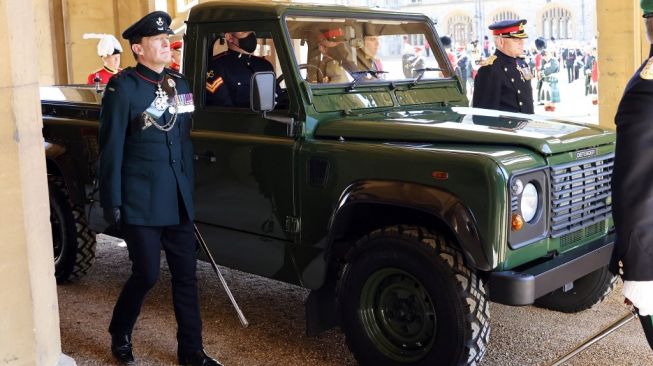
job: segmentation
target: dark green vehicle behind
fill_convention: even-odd
[[[484,357],[490,334],[489,301],[510,305],[532,304],[563,312],[579,312],[601,301],[612,289],[615,279],[606,269],[613,246],[610,189],[615,133],[592,126],[558,121],[543,117],[469,108],[463,85],[446,58],[432,23],[426,16],[355,8],[263,3],[216,2],[194,6],[187,22],[183,72],[192,84],[196,108],[193,125],[196,221],[219,264],[311,289],[306,302],[307,332],[312,335],[339,325],[356,359],[364,365],[475,365]],[[51,193],[52,220],[58,281],[65,281],[84,275],[92,262],[95,241],[85,239],[92,228],[99,233],[107,228],[95,216],[95,170],[100,94],[90,87],[42,87],[44,126]],[[255,31],[260,45],[255,53],[274,64],[275,74],[256,74],[251,81],[252,109],[206,105],[208,62],[223,46],[224,32]],[[429,44],[433,54],[427,57],[401,49],[404,38],[417,45]],[[382,68],[370,69],[365,59],[375,43]],[[337,44],[347,50],[343,59],[331,61],[329,48]],[[326,40],[324,34],[338,34],[338,40]],[[276,106],[266,102],[276,97]]]

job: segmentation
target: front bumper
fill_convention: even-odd
[[[615,233],[611,233],[603,237],[581,247],[553,258],[545,262],[523,270],[519,272],[511,271],[494,272],[489,275],[489,292],[491,301],[507,305],[528,305],[533,303],[536,299],[553,291],[568,283],[573,281],[609,264],[614,246]]]

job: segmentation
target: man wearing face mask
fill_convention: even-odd
[[[235,32],[225,34],[224,38],[229,49],[213,57],[209,62],[205,87],[207,105],[211,105],[244,108],[250,108],[250,83],[251,77],[255,72],[268,71],[273,71],[273,65],[263,58],[252,55],[257,46],[257,39],[254,32]]]

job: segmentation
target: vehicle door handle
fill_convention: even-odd
[[[194,153],[193,158],[195,161],[199,161],[201,159],[205,159],[210,163],[215,163],[217,160],[216,156],[213,153],[209,151],[204,154],[195,154]]]

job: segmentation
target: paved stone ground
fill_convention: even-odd
[[[200,263],[198,273],[202,316],[204,323],[204,340],[206,350],[227,365],[332,366],[357,364],[345,344],[344,337],[340,330],[333,329],[313,339],[305,335],[303,303],[308,293],[305,289],[225,268],[221,269],[250,324],[249,328],[243,328],[211,267],[206,263]],[[532,307],[509,307],[495,304],[491,306],[491,341],[481,366],[544,366],[579,342],[587,338],[626,313],[619,288],[603,303],[590,310],[577,314],[562,314]],[[110,342],[107,330],[113,305],[130,269],[126,248],[117,246],[117,242],[100,236],[96,263],[87,276],[76,282],[58,287],[63,352],[75,359],[78,365],[113,365],[109,349]],[[134,346],[139,365],[174,365],[176,360],[175,324],[172,306],[169,271],[162,256],[162,269],[160,281],[148,295],[134,333]],[[588,366],[653,365],[653,352],[649,349],[639,324],[632,322],[583,353],[567,365]]]

